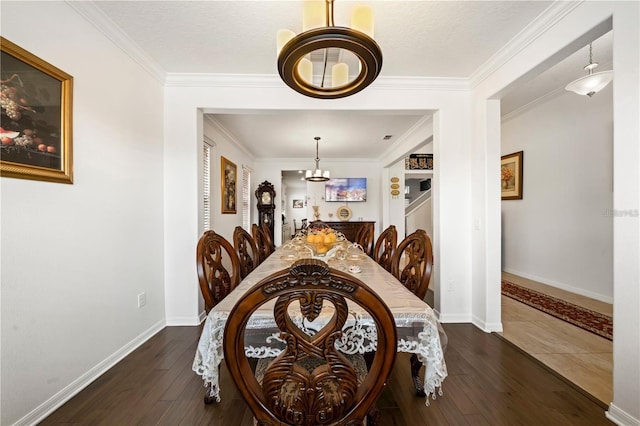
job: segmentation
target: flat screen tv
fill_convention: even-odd
[[[330,202],[365,202],[367,197],[367,187],[366,178],[334,178],[325,183],[325,201]]]

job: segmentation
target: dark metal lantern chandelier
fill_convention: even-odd
[[[379,75],[382,65],[382,51],[373,38],[373,14],[369,6],[358,6],[352,14],[351,28],[334,25],[333,8],[334,0],[325,0],[324,26],[318,16],[322,14],[317,9],[319,1],[307,1],[303,26],[303,32],[297,35],[289,30],[279,30],[278,35],[278,70],[282,79],[289,87],[306,96],[322,99],[334,99],[350,96],[369,86]],[[329,84],[328,68],[332,51],[338,49],[348,52],[357,58],[357,70],[357,75],[350,75],[349,66],[343,62],[339,62],[331,68],[331,83]],[[315,82],[312,58],[320,52],[322,53],[321,66],[319,81]],[[342,54],[334,54],[339,58]]]

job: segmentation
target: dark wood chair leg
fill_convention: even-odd
[[[374,407],[367,415],[367,426],[373,426],[378,425],[380,420],[381,414],[379,409]]]
[[[420,397],[425,397],[426,395],[424,391],[423,383],[420,377],[420,370],[422,366],[422,362],[419,361],[417,355],[413,354],[410,359],[412,381],[416,391],[416,395]]]

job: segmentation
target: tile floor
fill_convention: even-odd
[[[502,295],[502,311],[503,337],[546,365],[604,404],[609,405],[612,399],[612,369],[613,365],[612,350],[612,342],[591,332],[587,331]],[[613,309],[612,305],[568,292],[504,272],[503,278],[516,284],[524,286],[607,315],[612,315]]]

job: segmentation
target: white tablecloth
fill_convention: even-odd
[[[394,316],[398,333],[398,351],[416,354],[425,366],[424,383],[427,406],[431,397],[435,398],[437,392],[441,394],[441,385],[447,374],[443,348],[446,344],[446,336],[432,309],[408,290],[391,275],[369,257],[359,263],[362,272],[353,275],[368,285],[381,296]],[[210,311],[206,319],[194,359],[193,370],[204,378],[205,386],[210,386],[212,396],[220,402],[219,375],[219,365],[223,360],[223,336],[226,319],[239,298],[251,287],[272,273],[290,266],[291,262],[281,260],[277,250],[241,282],[238,287]],[[273,316],[274,299],[257,310],[248,322],[245,338],[245,352],[248,357],[258,358],[273,357],[279,354],[283,346]],[[362,353],[375,350],[376,343],[375,326],[368,314],[361,307],[350,303],[350,318],[346,325],[339,347],[345,353]],[[311,324],[305,323],[301,315],[291,314],[300,327],[316,330],[334,314],[330,309],[323,309],[322,314]]]

